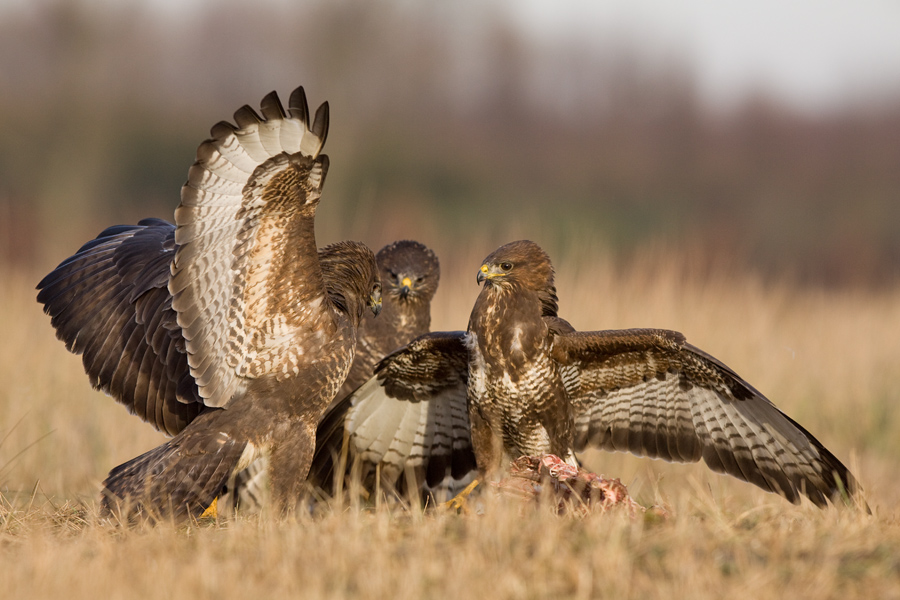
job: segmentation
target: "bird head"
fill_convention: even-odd
[[[476,275],[477,284],[485,283],[482,294],[494,289],[501,290],[509,290],[535,293],[540,301],[542,315],[555,317],[558,303],[554,283],[554,272],[549,256],[534,242],[523,240],[503,245],[485,258]]]
[[[385,291],[391,298],[406,302],[430,302],[438,286],[440,271],[438,259],[430,249],[418,242],[403,240],[386,246],[376,254]]]
[[[328,295],[334,306],[339,310],[353,316],[354,319],[362,319],[366,305],[377,315],[381,311],[382,301],[382,286],[374,253],[363,243],[342,240],[319,250],[319,260]]]
[[[507,286],[517,283],[536,291],[553,285],[553,269],[548,256],[538,245],[531,241],[524,240],[509,243],[499,248],[485,258],[476,276],[476,280],[478,284],[485,282],[489,285]]]

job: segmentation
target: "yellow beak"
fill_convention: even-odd
[[[507,274],[500,270],[496,267],[492,268],[487,264],[483,264],[480,268],[476,278],[477,283],[481,284],[483,281],[506,275]]]

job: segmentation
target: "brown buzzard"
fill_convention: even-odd
[[[317,251],[313,223],[329,161],[321,152],[328,128],[328,104],[321,105],[311,126],[304,89],[293,91],[286,113],[274,91],[261,101],[262,118],[247,105],[235,112],[236,126],[222,121],[211,129],[212,138],[201,144],[175,212],[176,226],[154,219],[108,229],[40,281],[38,298],[68,349],[81,355],[91,383],[173,438],[166,443],[110,471],[102,499],[104,509],[123,515],[180,518],[202,514],[231,475],[261,455],[269,455],[273,494],[281,509],[291,508],[308,471],[315,443],[315,426],[347,375],[355,350],[358,326],[367,305],[377,312],[380,307],[380,285],[373,253],[361,243],[342,242]]]
[[[347,378],[337,396],[336,401],[343,399],[372,376],[376,364],[389,353],[408,343],[415,338],[430,331],[431,316],[430,305],[438,287],[440,275],[439,261],[434,252],[419,242],[407,240],[401,240],[385,246],[375,255],[383,288],[383,306],[378,318],[367,316],[360,322],[357,352]]]
[[[332,405],[337,405],[354,390],[373,375],[375,365],[389,353],[430,330],[430,305],[439,284],[440,272],[439,262],[433,251],[417,241],[401,240],[384,247],[375,255],[383,288],[382,312],[377,316],[367,314],[360,323],[356,353],[347,378]],[[265,504],[266,476],[265,459],[260,459],[236,475],[218,504],[220,509],[256,510]],[[331,490],[331,457],[340,450],[339,438],[332,436],[338,443],[336,447],[316,447],[314,462],[317,471],[309,473],[311,482],[323,490]],[[319,426],[317,436],[333,427],[330,420],[326,418]]]
[[[329,434],[343,437],[354,456],[392,478],[412,470],[426,483],[435,484],[448,475],[459,478],[472,468],[473,451],[481,477],[493,475],[507,459],[551,453],[575,465],[575,452],[592,447],[679,462],[703,461],[714,471],[729,474],[798,503],[802,493],[820,506],[857,492],[858,484],[846,467],[808,432],[720,361],[688,343],[680,332],[653,329],[577,332],[557,315],[557,298],[550,258],[534,242],[520,241],[502,246],[484,260],[476,279],[484,285],[473,309],[466,332],[432,333],[421,337],[381,361],[374,376],[347,399],[341,426]]]

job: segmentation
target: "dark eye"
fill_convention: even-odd
[[[416,282],[417,284],[421,283],[424,279],[424,277],[420,276],[416,278]]]
[[[389,270],[388,273],[392,281],[397,281],[398,278],[396,273],[392,271]]]
[[[504,262],[500,264],[500,266],[503,271],[507,271],[511,270],[513,265],[508,262]]]

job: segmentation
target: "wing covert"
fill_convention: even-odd
[[[325,303],[325,293],[315,245],[313,219],[328,165],[327,157],[320,154],[327,133],[328,104],[321,105],[311,127],[304,89],[298,88],[292,95],[286,112],[274,91],[261,101],[262,118],[247,105],[234,114],[235,125],[221,121],[211,129],[212,138],[200,145],[175,215],[177,227],[175,239],[179,247],[172,266],[169,288],[185,339],[190,369],[206,405],[224,406],[245,388],[247,380],[271,373],[282,379],[295,370],[298,349],[291,338],[317,317]]]
[[[680,333],[663,330],[626,330],[574,333],[555,337],[553,356],[560,364],[566,389],[575,409],[576,451],[591,446],[677,462],[696,462],[702,458],[713,471],[726,473],[797,502],[801,493],[820,506],[840,498],[842,493],[855,492],[858,486],[849,471],[813,436],[773,405],[770,401],[717,359],[687,343]]]
[[[350,450],[349,465],[355,460],[361,461],[364,482],[379,467],[383,482],[397,484],[409,468],[429,486],[436,486],[446,478],[460,479],[476,468],[470,433],[466,400],[467,354],[463,341],[465,332],[427,333],[383,359],[376,369],[376,374],[349,396],[329,410],[319,428],[317,447],[311,472],[316,475],[317,483],[329,493],[327,473],[335,456],[345,442]]]

